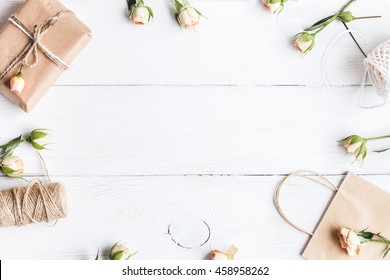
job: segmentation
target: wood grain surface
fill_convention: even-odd
[[[348,171],[352,171],[390,192],[390,154],[369,154],[363,166],[352,164],[353,158],[346,156],[338,141],[351,133],[369,137],[389,133],[390,107],[364,111],[358,104],[358,93],[364,70],[362,56],[347,34],[330,49],[325,71],[334,92],[329,92],[322,77],[321,64],[324,52],[334,37],[344,30],[338,21],[318,36],[315,49],[304,58],[294,50],[292,43],[294,35],[321,18],[338,10],[344,2],[313,0],[288,1],[284,12],[276,19],[256,0],[208,0],[191,2],[208,17],[193,31],[182,31],[175,21],[171,1],[153,0],[147,2],[154,9],[155,21],[147,27],[133,26],[126,18],[126,0],[68,0],[62,2],[79,16],[94,31],[93,40],[71,67],[57,82],[33,111],[28,115],[0,95],[0,143],[38,127],[52,128],[56,142],[50,150],[43,152],[51,177],[64,183],[68,193],[69,217],[58,222],[57,226],[31,225],[20,228],[0,228],[0,259],[93,259],[99,248],[103,259],[110,245],[119,240],[126,240],[133,251],[138,251],[135,259],[205,259],[211,248],[223,249],[232,241],[240,248],[237,259],[301,259],[300,255],[309,238],[286,224],[278,214],[273,204],[273,193],[277,183],[287,174],[298,170],[309,169],[324,174],[337,186]],[[283,204],[293,220],[311,230],[315,227],[332,196],[328,190],[295,179],[283,195]],[[359,38],[367,53],[382,41],[389,39],[390,2],[386,0],[358,0],[350,9],[357,16],[382,15],[381,19],[351,22],[350,27],[359,31],[367,38],[368,46]],[[43,168],[35,152],[24,144],[17,152],[25,161],[26,179],[38,177],[45,181]],[[202,220],[211,226],[211,238],[207,245],[191,250],[178,247],[167,233],[170,223],[174,229],[172,234],[184,244],[199,245],[206,235]],[[9,17],[23,1],[0,0],[0,24],[4,25]],[[1,189],[24,184],[24,182],[2,176],[0,180]],[[369,150],[390,147],[390,141],[369,144]],[[372,88],[368,86],[365,102],[376,102],[376,96]]]

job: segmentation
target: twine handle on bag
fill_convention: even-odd
[[[301,232],[309,235],[311,236],[315,235],[313,233],[308,231],[292,222],[286,215],[282,209],[280,205],[280,194],[281,190],[286,183],[287,180],[292,177],[299,177],[313,181],[326,187],[334,192],[338,192],[338,188],[335,186],[327,179],[321,175],[315,172],[311,171],[297,171],[299,172],[292,173],[290,174],[281,181],[278,185],[275,190],[274,197],[274,203],[279,213],[286,222],[296,229]],[[312,177],[312,175],[314,175],[317,177]]]

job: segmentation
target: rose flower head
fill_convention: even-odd
[[[234,260],[234,258],[238,250],[236,246],[232,244],[232,245],[229,246],[227,251],[225,252],[217,250],[213,250],[210,254],[210,259],[213,260]]]
[[[143,0],[137,0],[136,3],[129,8],[130,12],[129,19],[132,22],[137,25],[144,25],[149,23],[153,17],[153,10],[149,7],[144,4]]]

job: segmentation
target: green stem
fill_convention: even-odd
[[[376,243],[390,244],[390,242],[382,240],[378,240],[370,239],[366,241]]]
[[[346,4],[345,4],[339,12],[333,15],[333,17],[329,19],[330,20],[319,29],[313,34],[316,35],[324,29],[335,20],[339,17],[341,13],[345,11],[352,3],[356,1],[357,0],[351,0]]]
[[[324,29],[335,20],[337,19],[337,18],[340,14],[341,13],[337,13],[333,15],[334,16],[330,18],[327,23],[323,24],[324,25],[313,34],[316,35]]]
[[[390,138],[390,135],[384,135],[386,136],[373,137],[369,138],[365,138],[366,141],[377,140],[383,139]]]
[[[355,17],[354,20],[367,19],[380,18],[383,16],[366,16],[362,17]]]
[[[350,31],[349,34],[359,49],[363,55],[367,58],[367,56],[365,52],[363,50],[360,45],[357,41],[353,34]],[[341,21],[347,30],[350,30],[346,23],[343,21]]]
[[[356,1],[357,0],[351,0],[346,4],[344,5],[342,9],[341,9],[339,13],[341,13],[345,11],[352,3]]]

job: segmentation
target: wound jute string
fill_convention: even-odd
[[[366,109],[380,107],[390,102],[390,40],[387,40],[379,45],[371,51],[364,60],[363,63],[365,70],[362,83],[359,92],[359,107]],[[324,54],[322,61],[322,75],[326,85],[330,92],[332,91],[325,73],[325,68],[329,50],[340,37],[347,33],[351,34],[355,33],[364,39],[365,43],[368,44],[366,38],[359,32],[355,30],[346,30],[338,35],[329,45]],[[368,81],[372,84],[378,96],[382,98],[384,102],[374,105],[367,105],[363,104],[362,99],[366,89],[366,84]]]
[[[57,222],[58,219],[67,217],[67,208],[65,190],[62,184],[58,182],[52,183],[48,174],[46,165],[40,153],[38,153],[44,167],[46,175],[49,181],[49,184],[43,184],[40,180],[36,179],[31,180],[27,186],[16,187],[6,190],[0,191],[0,227],[13,226],[20,226],[32,223],[37,223],[53,221]]]
[[[310,171],[298,171],[300,172],[291,173],[281,181],[278,185],[275,190],[274,197],[274,203],[276,208],[281,216],[286,222],[299,231],[308,235],[313,236],[313,233],[301,227],[294,223],[290,220],[282,209],[280,201],[281,191],[284,186],[287,185],[287,181],[293,177],[299,177],[313,181],[333,191],[333,192],[337,192],[338,188],[332,184],[329,180],[322,176],[317,173]]]
[[[11,226],[20,226],[32,223],[48,222],[54,220],[66,217],[67,211],[64,187],[63,187],[61,183],[53,183],[45,184],[34,178],[26,187],[15,187],[11,189],[0,191],[0,227]]]

